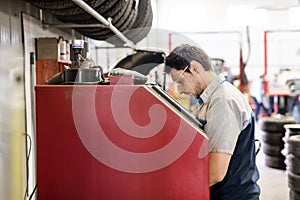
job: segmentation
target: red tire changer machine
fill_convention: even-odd
[[[171,200],[177,199],[194,200],[209,200],[209,178],[208,163],[209,141],[199,127],[199,122],[184,108],[157,86],[115,85],[57,85],[55,86],[36,86],[37,147],[37,197],[41,200],[65,200],[69,199],[76,200],[106,200],[113,199],[136,200]]]

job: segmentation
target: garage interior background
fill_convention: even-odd
[[[273,73],[278,73],[283,69],[291,69],[294,75],[300,71],[300,18],[300,2],[296,0],[254,0],[243,1],[233,0],[227,1],[215,0],[207,1],[192,0],[186,1],[174,0],[170,1],[164,0],[152,0],[153,18],[152,29],[147,37],[136,46],[142,48],[158,48],[168,52],[171,44],[172,48],[184,41],[192,41],[203,47],[211,57],[224,58],[227,65],[231,67],[233,74],[239,74],[240,45],[243,47],[243,56],[247,57],[248,51],[246,29],[248,25],[251,41],[251,53],[246,70],[247,77],[251,80],[264,72],[264,32],[269,30],[268,39],[268,74],[271,78]],[[26,169],[25,140],[29,134],[34,142],[34,114],[32,81],[34,66],[30,61],[30,52],[35,52],[35,38],[42,37],[56,37],[63,35],[65,39],[82,38],[88,40],[90,47],[90,57],[107,71],[109,70],[109,65],[122,55],[127,54],[130,49],[105,49],[111,45],[105,42],[86,38],[69,29],[59,29],[53,26],[45,27],[40,19],[46,20],[54,24],[59,22],[50,15],[45,15],[37,8],[21,0],[0,0],[0,7],[0,94],[0,199],[22,199],[27,186],[27,177],[29,180],[28,191],[32,191],[35,184],[34,144],[32,148],[32,155],[28,158],[31,164],[30,168]],[[31,176],[26,177],[27,170]],[[170,33],[173,41],[170,43]]]

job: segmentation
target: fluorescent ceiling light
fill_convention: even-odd
[[[288,15],[289,24],[292,25],[300,25],[300,7],[291,7],[293,8],[289,8]]]
[[[265,9],[257,9],[253,6],[242,6],[238,5],[240,6],[229,6],[228,11],[228,21],[229,25],[236,26],[249,26],[247,25],[254,26],[263,26],[267,25],[268,19],[268,11]]]
[[[203,6],[198,6],[192,7],[188,4],[184,3],[186,4],[180,4],[173,7],[166,11],[165,15],[165,19],[163,23],[163,24],[160,25],[167,29],[180,32],[185,31],[194,31],[203,30],[203,27],[207,25],[207,16],[208,12],[207,11],[207,7]]]

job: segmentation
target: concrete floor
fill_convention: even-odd
[[[257,155],[257,163],[260,174],[259,184],[261,188],[261,195],[260,199],[263,200],[288,200],[289,198],[289,190],[288,186],[286,170],[282,170],[271,168],[265,165],[264,154],[262,150],[262,148],[259,153]],[[259,126],[259,124],[256,124],[256,138],[261,140],[261,132],[262,132]]]

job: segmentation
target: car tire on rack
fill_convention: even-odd
[[[56,18],[63,22],[69,22],[83,24],[90,24],[101,23],[90,14],[83,10],[83,12],[79,14],[74,13],[74,14],[63,13],[59,14],[60,13],[56,13]],[[112,1],[106,1],[99,6],[97,7],[93,7],[93,9],[103,16],[105,18],[112,17],[114,13],[117,13],[120,6],[122,6],[126,5],[127,1],[125,0],[118,1],[114,0],[110,0]]]
[[[285,133],[283,132],[267,132],[263,131],[261,137],[262,137],[262,141],[265,143],[272,145],[282,145],[284,144],[283,140],[282,140],[285,135]]]
[[[296,192],[300,193],[300,176],[292,173],[293,172],[288,172],[288,185],[290,189]]]
[[[284,127],[286,131],[285,134],[286,138],[290,138],[288,137],[295,135],[300,135],[300,124],[285,124]]]
[[[114,35],[111,30],[110,30],[107,28],[77,28],[76,30],[82,34],[93,39],[98,40],[106,40],[109,38],[114,36]],[[120,27],[126,23],[128,23],[128,25],[130,25],[129,23],[134,23],[132,22],[126,22],[126,19],[128,19],[130,14],[133,22],[134,18],[135,13],[133,11],[133,9],[135,0],[128,0],[126,5],[125,6],[126,9],[122,9],[117,15],[112,18],[118,21],[112,21],[116,23],[112,24],[117,28],[119,29]],[[127,28],[129,27],[124,27]]]
[[[84,10],[79,6],[74,3],[74,5],[72,7],[56,9],[56,8],[47,9],[43,8],[43,10],[54,15],[70,16],[84,14],[87,12]],[[104,2],[103,0],[99,1],[100,0],[88,0],[84,2],[87,3],[90,7],[94,9],[98,7],[99,6]]]
[[[288,163],[286,163],[288,167],[289,171],[293,172],[292,173],[300,176],[300,158],[298,157],[293,156],[292,154],[288,154],[286,157],[286,162]]]
[[[79,8],[73,1],[67,0],[24,0],[31,4],[41,9],[49,10],[51,13],[51,10],[60,10],[74,8]],[[86,3],[92,6],[100,6],[106,0],[85,0]]]
[[[270,132],[285,132],[284,124],[294,124],[296,123],[294,119],[292,118],[288,118],[278,119],[270,117],[266,117],[268,118],[264,118],[259,121],[260,127],[263,131]]]
[[[288,152],[296,157],[300,157],[300,135],[296,135],[289,137],[287,143],[288,141]]]
[[[300,200],[300,192],[295,191],[291,189],[290,188],[289,199],[290,200]]]
[[[285,170],[286,169],[286,165],[284,161],[285,159],[285,157],[283,156],[272,156],[265,154],[265,162],[266,166],[273,168]]]
[[[273,156],[282,156],[281,150],[282,150],[284,146],[283,144],[281,145],[272,145],[265,143],[263,143],[262,148],[263,148],[263,152],[268,155]]]

